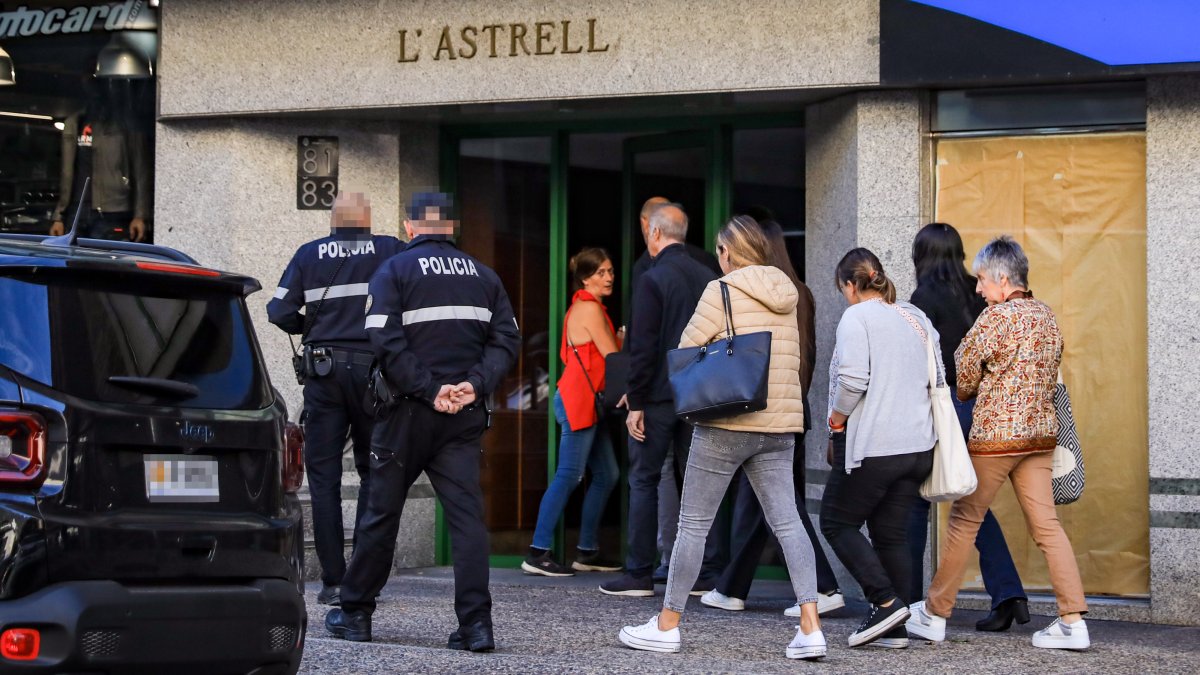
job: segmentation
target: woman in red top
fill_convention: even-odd
[[[619,478],[619,471],[610,437],[597,417],[596,393],[604,388],[604,357],[620,347],[602,300],[613,293],[614,267],[606,251],[594,247],[584,249],[570,260],[570,270],[578,289],[565,318],[560,356],[565,365],[554,399],[555,416],[562,430],[557,471],[542,499],[530,554],[520,567],[527,573],[548,576],[572,576],[574,571],[618,571],[621,565],[601,561],[598,549],[597,530],[608,499]],[[583,479],[585,467],[591,470],[592,478],[584,498],[577,558],[569,569],[553,560],[550,550],[554,531],[571,494]]]

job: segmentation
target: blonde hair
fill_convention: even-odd
[[[723,247],[728,253],[730,261],[737,268],[754,265],[770,265],[772,258],[770,243],[764,233],[763,228],[750,216],[740,215],[732,217],[718,233],[716,240],[718,247]]]

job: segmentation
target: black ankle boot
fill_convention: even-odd
[[[1029,623],[1030,618],[1027,599],[1022,597],[1013,597],[1002,602],[990,612],[988,616],[976,623],[976,630],[981,631],[997,632],[1008,630],[1014,619],[1021,624]]]

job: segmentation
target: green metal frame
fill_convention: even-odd
[[[551,382],[557,382],[560,370],[557,351],[567,301],[566,268],[567,263],[569,143],[570,135],[576,133],[644,133],[656,135],[629,139],[625,149],[626,177],[633,154],[660,149],[704,147],[707,155],[705,241],[710,249],[732,203],[732,139],[734,130],[804,126],[803,112],[790,113],[554,122],[526,122],[495,124],[463,124],[441,127],[439,148],[439,182],[444,191],[456,193],[458,186],[458,154],[460,140],[476,138],[548,137],[551,141],[550,254],[549,302],[551,307],[547,371]],[[453,561],[441,504],[438,500],[435,515],[435,560],[437,565],[449,565]],[[556,420],[551,416],[547,426],[548,478],[552,480],[557,463],[559,432]],[[523,557],[506,554],[489,556],[490,564],[495,567],[517,567]],[[632,230],[626,226],[622,242],[623,260],[628,262],[632,253]],[[626,178],[623,197],[630,224],[636,220],[636,213],[631,210],[631,188]],[[628,306],[630,261],[623,265],[621,288]],[[760,568],[757,578],[782,578],[781,568]],[[564,529],[560,523],[555,542],[561,544]]]

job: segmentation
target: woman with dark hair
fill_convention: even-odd
[[[562,430],[556,473],[542,498],[530,553],[520,568],[527,573],[554,577],[573,576],[574,571],[619,571],[621,565],[600,558],[598,539],[599,524],[609,497],[620,475],[610,436],[603,427],[596,405],[597,393],[603,390],[605,379],[605,356],[620,348],[602,300],[613,293],[614,267],[605,249],[588,247],[570,259],[570,271],[577,288],[565,318],[560,356],[565,365],[554,399],[555,416]],[[591,480],[584,497],[577,556],[570,569],[556,562],[551,553],[553,534],[571,494],[583,480],[585,468],[591,470]]]
[[[941,338],[941,353],[951,391],[957,393],[954,352],[987,304],[975,292],[976,278],[968,273],[964,266],[965,255],[962,240],[956,229],[945,223],[931,223],[922,228],[914,239],[912,257],[916,269],[917,287],[911,298],[912,303],[925,312]],[[1026,595],[1000,526],[992,512],[988,509],[975,540],[984,584],[992,600],[990,614],[975,624],[978,631],[1006,631],[1014,620],[1023,624],[1030,621]],[[915,596],[923,593],[923,562],[929,524],[929,502],[918,497],[911,513],[908,537],[913,562],[912,589]],[[954,395],[955,407],[965,436],[970,432],[975,400],[961,401]]]
[[[701,596],[701,604],[731,611],[743,610],[760,558],[771,536],[760,505],[744,471],[738,471],[732,530],[745,538],[717,582],[717,587]],[[803,421],[805,431],[812,428],[807,397],[813,374],[815,359],[815,307],[812,293],[796,274],[787,252],[782,228],[775,220],[764,220],[759,222],[769,246],[769,264],[783,271],[793,283],[799,293],[796,315],[800,347],[799,377],[804,408]],[[838,588],[837,580],[821,545],[805,506],[805,471],[804,432],[795,433],[795,453],[793,463],[793,477],[799,514],[814,550],[816,566],[819,615],[844,606],[844,599]],[[801,616],[801,607],[797,603],[785,610],[785,616],[796,617]]]
[[[920,485],[932,471],[932,449],[936,441],[929,388],[927,342],[939,337],[921,310],[912,304],[897,301],[895,288],[875,254],[859,247],[846,254],[836,267],[835,282],[850,306],[844,312],[836,331],[836,342],[830,367],[829,416],[831,469],[823,497],[820,520],[824,536],[847,569],[859,583],[873,609],[849,638],[851,648],[876,641],[882,646],[896,648],[909,646],[904,624],[910,613],[905,603],[914,596],[907,538],[908,519]],[[869,541],[860,530],[865,523],[870,531]]]

